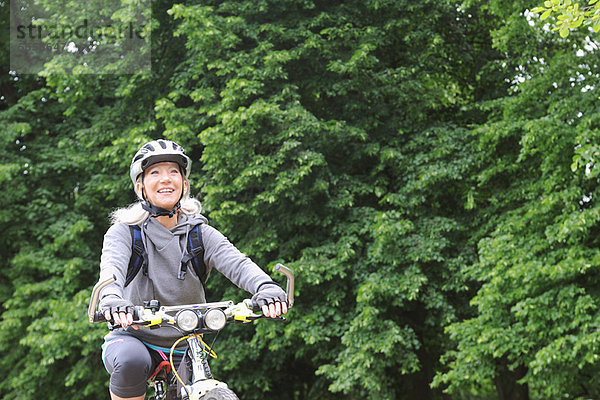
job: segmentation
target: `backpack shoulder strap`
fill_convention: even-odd
[[[188,244],[187,242],[188,251],[192,258],[191,259],[192,266],[196,274],[199,278],[203,286],[207,279],[207,268],[204,262],[204,248],[200,224],[191,229],[188,236]]]
[[[132,242],[132,254],[130,260],[126,277],[125,286],[129,285],[142,268],[144,275],[147,275],[147,257],[141,234],[141,228],[136,225],[129,225]]]

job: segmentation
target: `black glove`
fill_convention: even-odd
[[[126,314],[133,312],[133,306],[130,302],[119,297],[115,295],[108,295],[101,300],[100,304],[99,309],[102,313],[104,315],[107,310],[110,311],[111,319],[114,313],[118,313],[122,312]]]
[[[115,313],[120,313],[122,312],[126,314],[129,313],[133,313],[133,306],[126,306],[120,305],[122,306],[110,307],[110,313],[111,315]]]
[[[287,303],[287,296],[284,290],[276,283],[271,281],[260,284],[257,292],[252,296],[252,302],[260,306],[266,305],[277,302]]]

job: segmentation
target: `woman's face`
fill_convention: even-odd
[[[142,189],[146,199],[153,205],[169,210],[173,209],[182,196],[182,192],[187,185],[180,172],[178,164],[171,162],[163,162],[152,165],[144,171],[143,185],[138,183],[138,189]]]

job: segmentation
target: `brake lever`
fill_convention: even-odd
[[[257,320],[261,319],[274,320],[278,320],[282,322],[284,322],[288,320],[284,317],[280,316],[274,317],[266,317],[265,315],[261,314],[252,314],[254,315],[244,316],[243,319],[240,317],[237,318],[233,316],[231,317],[235,320],[233,321],[242,322],[248,322]]]

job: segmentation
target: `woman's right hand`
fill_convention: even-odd
[[[133,323],[133,306],[127,301],[115,295],[109,295],[101,300],[100,305],[100,310],[102,311],[106,321],[112,322],[115,326],[119,325],[125,329]]]
[[[133,315],[131,311],[131,307],[112,307],[109,309],[105,310],[104,314],[106,321],[112,321],[114,325],[121,325],[121,327],[125,329],[133,323]]]

